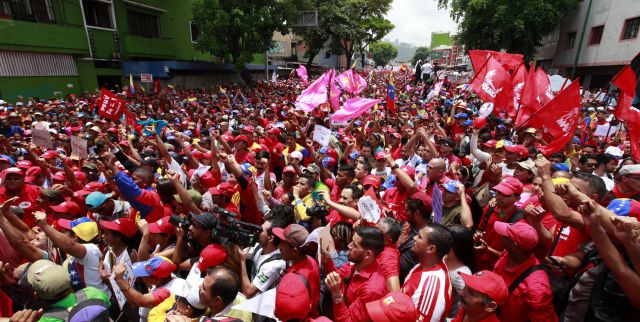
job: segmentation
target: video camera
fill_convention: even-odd
[[[237,219],[237,215],[223,208],[218,207],[211,211],[217,219],[211,234],[212,238],[223,244],[234,243],[243,248],[252,246],[257,242],[259,234],[263,231],[262,227],[257,225],[244,222]]]

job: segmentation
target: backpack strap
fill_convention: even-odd
[[[490,206],[484,214],[483,221],[482,230],[485,230],[486,232],[488,222],[490,217],[493,213],[495,209],[495,207]],[[480,226],[478,228],[480,231]]]
[[[510,284],[508,289],[510,294],[530,275],[535,272],[540,270],[544,270],[542,265],[534,265],[536,266],[532,266],[519,275],[514,281]]]
[[[547,256],[552,256],[552,255],[556,248],[563,230],[564,230],[565,226],[564,224],[561,224],[558,231],[555,236],[553,243],[547,254]]]
[[[52,318],[61,320],[65,321],[69,315],[69,311],[67,309],[59,307],[50,307],[43,313],[42,318]]]
[[[519,209],[512,214],[506,222],[509,223],[515,223],[523,219],[524,217],[524,211]]]

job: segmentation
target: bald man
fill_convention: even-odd
[[[440,158],[435,158],[430,160],[428,164],[427,177],[429,179],[422,182],[427,182],[425,188],[427,195],[431,196],[436,182],[440,188],[443,184],[451,180],[451,179],[445,176],[446,168],[446,164],[444,159]]]

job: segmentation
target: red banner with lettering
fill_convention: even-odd
[[[102,87],[101,92],[101,96],[98,105],[99,110],[98,113],[99,115],[110,119],[115,121],[119,121],[122,115],[126,109],[126,102],[115,95],[108,90]]]

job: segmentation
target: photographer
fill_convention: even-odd
[[[272,229],[276,227],[284,228],[293,223],[293,212],[290,207],[283,205],[278,205],[272,209],[269,217],[262,225],[263,229],[259,236],[258,243],[246,250],[242,250],[239,246],[233,245],[229,252],[235,252],[240,264],[240,270],[241,291],[248,298],[264,292],[276,286],[286,268],[286,262],[283,260],[279,249],[280,239],[272,233]]]

